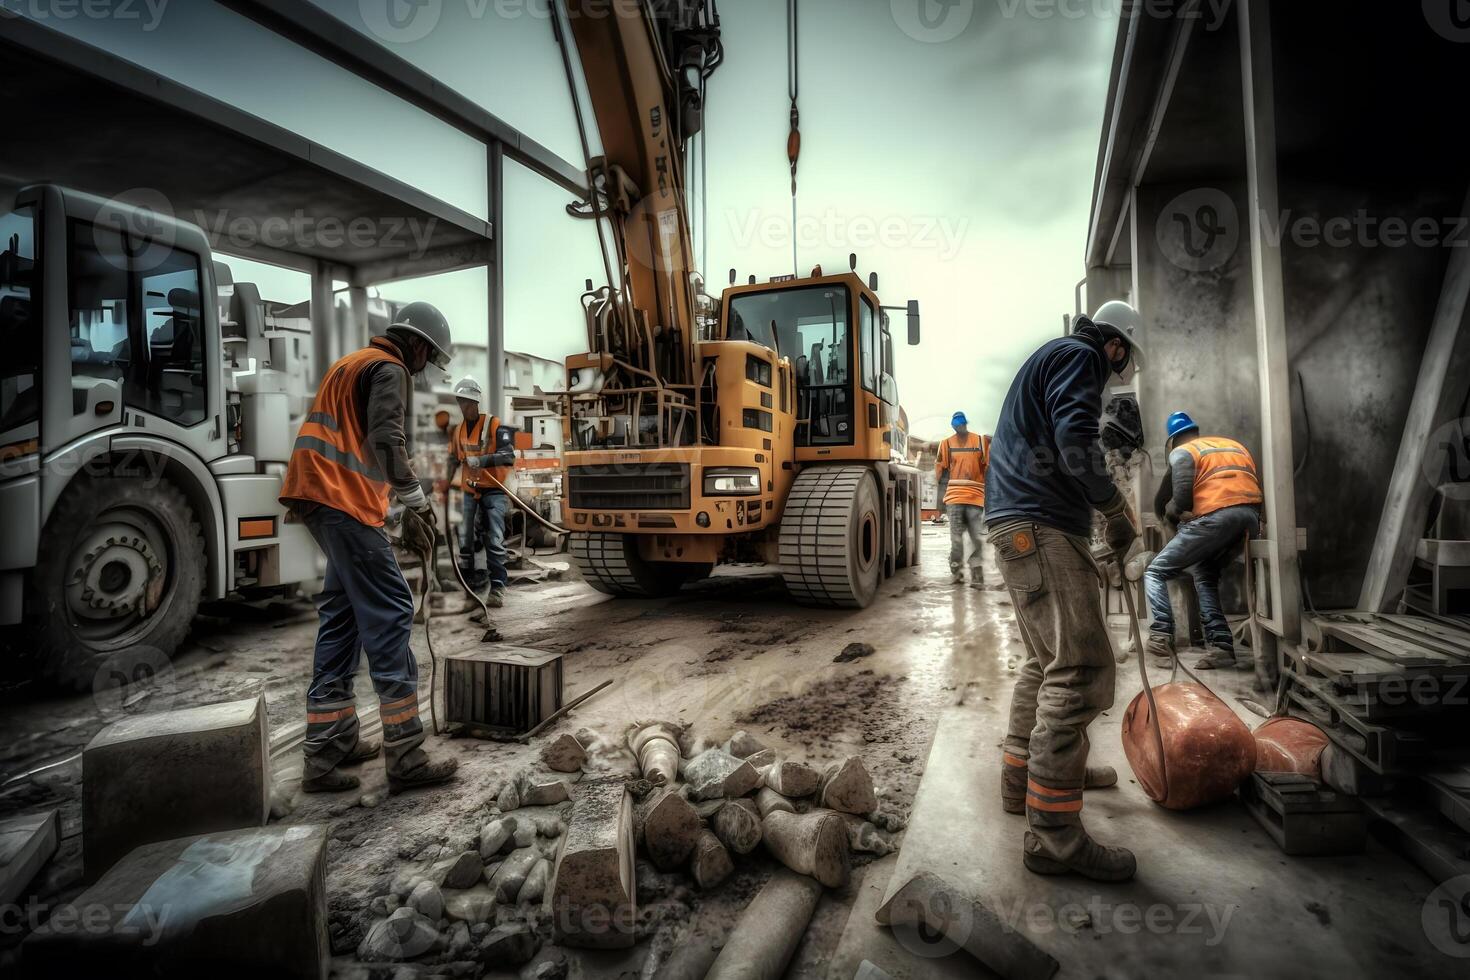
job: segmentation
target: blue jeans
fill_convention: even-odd
[[[308,776],[332,769],[356,746],[358,728],[352,684],[364,652],[381,708],[414,715],[397,725],[385,725],[385,741],[413,745],[423,740],[417,716],[417,665],[409,644],[414,610],[413,598],[383,528],[369,527],[333,507],[319,506],[304,517],[305,525],[328,559],[322,591],[313,597],[320,619],[314,654],[313,675],[308,694],[308,726],[305,749]]]
[[[477,498],[467,492],[462,495],[461,521],[459,529],[460,566],[468,581],[474,584],[474,556],[478,544],[482,544],[486,552],[488,573],[491,586],[504,586],[509,582],[506,569],[507,553],[504,546],[504,532],[509,503],[505,495],[498,491],[486,491]]]
[[[1258,509],[1250,504],[1221,509],[1180,526],[1176,536],[1154,557],[1143,579],[1153,619],[1151,632],[1173,637],[1175,629],[1167,582],[1187,572],[1193,578],[1207,645],[1233,652],[1233,636],[1220,604],[1218,587],[1221,573],[1239,554],[1244,538],[1258,536],[1260,521]]]

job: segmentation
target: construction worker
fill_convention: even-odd
[[[1078,317],[1072,335],[1048,342],[1026,360],[1008,391],[994,437],[987,477],[987,529],[1008,589],[1027,656],[1014,688],[1002,761],[1002,807],[1008,812],[1026,812],[1029,827],[1022,842],[1025,867],[1040,874],[1076,872],[1098,880],[1126,880],[1134,874],[1137,862],[1128,849],[1096,843],[1081,825],[1083,789],[1117,784],[1117,773],[1110,767],[1088,767],[1087,726],[1113,704],[1115,659],[1100,601],[1101,575],[1089,549],[1094,509],[1104,515],[1106,544],[1121,557],[1139,535],[1132,510],[1108,474],[1098,442],[1102,393],[1111,373],[1129,381],[1141,357],[1133,335],[1142,323],[1137,313],[1124,302],[1105,303],[1094,318]]]
[[[495,444],[500,424],[499,417],[482,415],[479,407],[484,394],[476,379],[465,377],[453,388],[463,417],[452,435],[452,452],[461,468],[457,480],[462,489],[462,519],[459,531],[459,558],[462,572],[472,588],[484,587],[473,564],[476,545],[482,541],[486,552],[489,593],[486,600],[491,607],[503,607],[508,581],[503,533],[510,502],[502,488],[511,477],[514,456],[496,452]]]
[[[1195,666],[1202,669],[1234,668],[1237,664],[1232,633],[1219,601],[1220,572],[1239,554],[1244,539],[1258,535],[1263,494],[1252,455],[1239,441],[1221,437],[1200,437],[1197,423],[1185,412],[1171,414],[1166,425],[1171,492],[1162,514],[1178,531],[1150,563],[1143,579],[1153,618],[1146,651],[1154,657],[1167,659],[1175,656],[1175,626],[1167,582],[1187,572],[1193,579],[1209,653]]]
[[[991,441],[989,437],[970,433],[965,412],[954,413],[951,422],[955,434],[940,443],[935,472],[950,525],[951,547],[949,563],[953,584],[964,582],[965,538],[969,538],[971,548],[969,560],[972,587],[980,588],[983,584],[982,545],[984,533],[985,476]]]
[[[454,759],[432,759],[421,746],[425,738],[419,712],[416,660],[409,644],[414,602],[384,529],[391,491],[404,506],[403,543],[414,552],[432,551],[437,536],[431,504],[414,471],[408,446],[406,411],[413,395],[412,377],[431,361],[443,368],[450,359],[450,331],[444,317],[427,302],[406,305],[383,336],[335,363],[326,373],[295,443],[280,498],[289,510],[288,520],[303,522],[327,558],[323,590],[314,597],[320,619],[308,698],[303,789],[306,793],[355,789],[360,781],[340,769],[378,756],[379,743],[361,741],[352,684],[363,651],[378,698],[389,790],[395,792],[449,781],[458,765]]]

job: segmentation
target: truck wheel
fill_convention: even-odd
[[[170,658],[187,633],[199,606],[205,579],[204,545],[199,524],[183,492],[166,480],[153,484],[138,477],[80,478],[73,481],[63,493],[43,532],[36,574],[37,593],[44,605],[37,625],[40,675],[69,689],[90,689],[97,668],[107,656],[131,648],[148,648]]]
[[[789,592],[799,602],[816,605],[856,608],[867,607],[875,597],[882,571],[883,503],[870,469],[860,466],[823,466],[804,469],[794,481],[785,506],[779,533],[779,551],[782,573]]]
[[[685,584],[708,576],[712,566],[691,564],[647,561],[639,554],[636,537],[631,535],[596,533],[573,533],[571,537],[570,552],[584,580],[596,590],[618,597],[655,598],[674,594]]]

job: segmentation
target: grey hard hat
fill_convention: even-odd
[[[431,361],[442,369],[447,367],[452,359],[451,338],[447,320],[437,308],[427,302],[414,302],[404,307],[394,318],[389,330],[400,330],[417,335],[426,341],[431,347]]]
[[[483,395],[483,391],[481,386],[473,377],[467,376],[454,385],[453,393],[456,398],[477,402],[481,402]]]
[[[1116,338],[1125,341],[1130,347],[1131,359],[1137,364],[1141,366],[1144,360],[1144,353],[1140,340],[1144,325],[1143,317],[1131,304],[1120,300],[1111,300],[1100,306],[1091,318],[1093,322],[1103,333],[1106,338]]]

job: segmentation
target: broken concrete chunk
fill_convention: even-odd
[[[848,841],[850,850],[883,856],[892,852],[895,848],[893,844],[881,835],[877,827],[860,816],[852,814],[840,814],[848,831]]]
[[[529,926],[523,923],[512,923],[495,927],[485,936],[480,945],[478,955],[480,962],[493,967],[506,965],[519,966],[531,960],[536,954],[539,944],[534,932]]]
[[[83,751],[82,812],[84,869],[87,880],[93,880],[139,845],[205,833],[263,826],[269,818],[271,784],[266,710],[263,695],[251,699],[123,718],[100,731]]]
[[[859,642],[854,642],[846,645],[840,653],[833,658],[833,663],[844,663],[871,656],[875,653],[875,648],[870,644]]]
[[[670,872],[684,865],[697,842],[701,827],[701,819],[689,802],[677,792],[665,789],[651,794],[640,803],[635,814],[635,838],[642,843],[644,852],[658,869]]]
[[[503,903],[514,903],[523,885],[540,856],[534,848],[523,848],[515,851],[500,864],[489,884],[499,901]]]
[[[875,913],[876,923],[886,926],[923,926],[963,948],[998,975],[1019,980],[1046,980],[1058,972],[1059,963],[987,903],[961,891],[930,872],[922,872],[897,890]]]
[[[432,951],[440,939],[434,925],[423,915],[408,907],[397,909],[388,919],[377,922],[369,929],[357,951],[358,958],[367,962],[380,962],[410,960]]]
[[[502,813],[508,813],[521,808],[521,798],[516,779],[511,779],[506,781],[497,798],[496,805]]]
[[[774,790],[767,787],[758,791],[755,799],[760,814],[763,818],[773,812],[781,811],[791,813],[796,813],[795,805],[788,799],[778,793]]]
[[[521,806],[553,806],[567,801],[571,798],[566,782],[557,778],[549,781],[533,781],[528,779],[519,789]]]
[[[466,889],[474,886],[480,881],[483,871],[483,862],[477,851],[464,851],[453,861],[443,879],[442,887],[454,889]]]
[[[865,815],[872,813],[877,807],[877,799],[872,779],[861,759],[857,757],[849,757],[827,767],[822,777],[820,787],[820,805],[826,808],[846,813]]]
[[[515,817],[504,817],[488,822],[481,830],[480,853],[483,860],[488,861],[509,848],[518,825]]]
[[[794,798],[809,796],[817,791],[821,778],[816,770],[802,763],[787,761],[780,761],[769,767],[764,774],[766,786],[785,797]]]
[[[494,895],[488,887],[483,885],[477,885],[473,888],[450,895],[445,898],[445,913],[451,919],[467,922],[472,925],[487,922],[493,917],[496,906]]]
[[[891,833],[903,830],[906,826],[907,822],[906,818],[895,812],[881,809],[873,811],[869,818],[875,826]]]
[[[760,785],[760,776],[748,762],[738,759],[721,749],[709,749],[685,764],[684,773],[692,799],[703,800],[720,798],[733,799],[754,791]]]
[[[49,917],[22,944],[22,959],[33,975],[59,977],[205,975],[190,965],[227,963],[232,973],[317,980],[329,971],[330,953],[325,887],[326,827],[290,826],[207,834],[144,845],[128,854],[71,903],[53,908]]]
[[[544,745],[541,751],[542,761],[553,771],[567,773],[578,772],[587,758],[587,750],[573,735],[562,733]]]
[[[536,862],[527,876],[516,899],[519,904],[536,903],[543,899],[550,876],[551,868],[550,862],[544,858],[540,858]]]
[[[444,900],[439,888],[429,881],[423,881],[418,884],[408,896],[407,905],[435,923],[444,916]]]
[[[529,847],[535,843],[537,832],[533,821],[523,820],[518,823],[513,838],[515,848]]]
[[[764,770],[778,761],[778,757],[773,749],[763,749],[745,757],[745,761],[758,770]]]
[[[642,776],[656,786],[671,784],[676,780],[680,767],[679,727],[666,723],[658,722],[635,728],[628,736],[628,745],[637,759]]]
[[[554,839],[560,836],[564,830],[564,826],[561,820],[553,816],[538,816],[533,818],[537,834],[545,838]]]
[[[724,745],[724,750],[729,754],[737,758],[744,759],[763,751],[770,751],[765,743],[755,736],[741,729],[733,734]]]
[[[767,850],[788,868],[815,878],[826,887],[841,887],[847,883],[850,863],[847,830],[842,818],[832,811],[816,810],[803,815],[776,810],[763,818],[763,841]]]
[[[733,863],[725,847],[712,832],[705,830],[700,833],[690,863],[690,872],[700,890],[708,890],[723,882],[733,870]]]
[[[580,785],[554,873],[551,904],[554,935],[559,943],[596,948],[625,948],[632,945],[636,937],[636,912],[634,868],[634,824],[630,797],[621,778],[588,781]]]
[[[0,821],[0,906],[9,906],[21,896],[39,871],[57,851],[60,839],[59,810],[48,810],[42,812]]]
[[[721,842],[733,853],[742,855],[750,853],[760,842],[762,834],[762,820],[756,804],[753,800],[743,798],[728,801],[712,817],[712,829]]]

